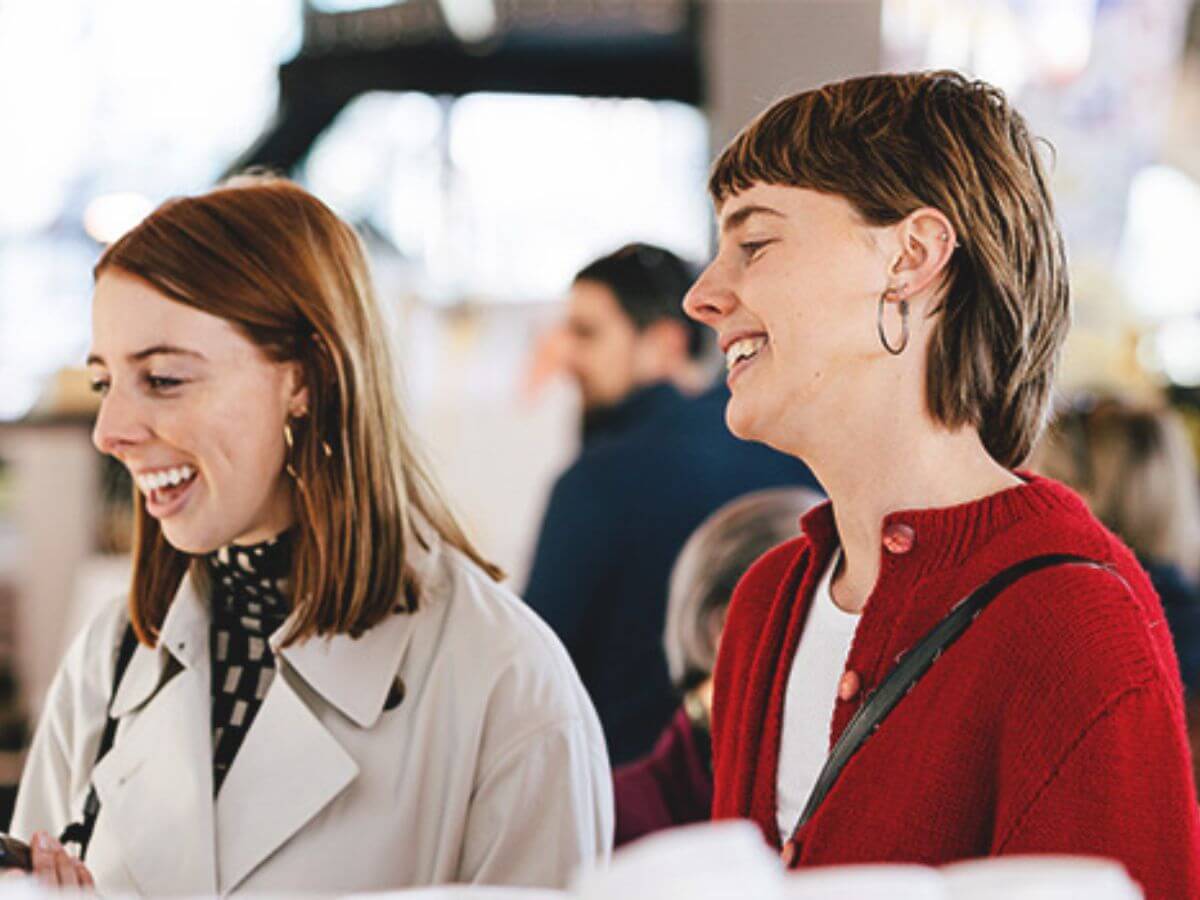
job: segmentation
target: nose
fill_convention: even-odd
[[[93,443],[100,452],[120,458],[124,452],[144,441],[149,434],[149,430],[140,412],[139,406],[135,400],[126,397],[119,391],[111,389],[103,399],[94,426],[92,435]]]
[[[707,266],[685,296],[683,303],[684,312],[691,318],[715,329],[719,321],[728,314],[737,302],[736,297],[725,276],[718,257]]]

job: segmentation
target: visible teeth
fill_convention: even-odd
[[[726,352],[726,359],[727,369],[731,369],[741,359],[750,358],[757,354],[766,344],[767,340],[765,336],[759,336],[740,339],[729,346]]]
[[[178,467],[141,475],[136,478],[136,482],[140,490],[147,494],[167,486],[175,486],[192,478],[196,470],[188,464]]]

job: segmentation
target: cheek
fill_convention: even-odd
[[[257,490],[256,485],[267,486],[281,470],[284,458],[283,414],[264,403],[249,404],[226,398],[210,405],[208,414],[195,417],[189,424],[190,438],[202,465],[208,469],[210,477],[227,484],[233,482],[241,490]]]

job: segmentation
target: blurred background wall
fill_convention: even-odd
[[[6,748],[0,784],[17,777],[25,723],[35,714],[64,647],[89,612],[79,597],[124,590],[130,486],[89,447],[94,402],[80,369],[89,341],[90,267],[102,249],[169,195],[198,191],[247,166],[268,166],[296,178],[356,225],[367,241],[393,333],[407,405],[438,471],[478,541],[520,587],[549,483],[575,449],[578,409],[569,383],[543,377],[532,362],[537,338],[557,321],[570,277],[583,263],[630,240],[655,241],[699,263],[710,254],[713,222],[703,183],[713,152],[774,97],[833,79],[880,70],[943,67],[970,72],[1005,87],[1047,141],[1075,285],[1077,323],[1065,359],[1064,390],[1097,386],[1167,396],[1184,410],[1196,408],[1200,376],[1200,22],[1192,0],[410,0],[370,3],[347,0],[0,0],[0,628],[0,743]]]

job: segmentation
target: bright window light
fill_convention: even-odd
[[[1200,232],[1200,184],[1183,172],[1167,166],[1151,166],[1135,175],[1130,189],[1128,215],[1118,261],[1118,270],[1124,287],[1137,313],[1144,318],[1158,320],[1200,313],[1200,258],[1196,251],[1196,237]],[[1200,344],[1192,349],[1200,360]]]
[[[309,5],[318,12],[333,13],[340,13],[385,7],[394,5],[405,0],[309,0]]]
[[[708,252],[711,211],[704,187],[708,160],[707,122],[698,110],[679,103],[552,96],[476,94],[451,102],[414,94],[371,94],[348,106],[314,147],[304,167],[304,182],[350,220],[371,225],[412,265],[408,272],[420,281],[403,286],[431,300],[540,301],[561,297],[575,271],[590,259],[632,240],[655,241],[699,262]]]
[[[279,63],[296,55],[302,36],[301,0],[171,0],[0,0],[0,115],[6,139],[0,141],[0,349],[0,420],[20,415],[46,375],[80,360],[85,348],[92,267],[101,243],[140,219],[148,207],[169,196],[204,189],[253,141],[276,111]]]

